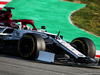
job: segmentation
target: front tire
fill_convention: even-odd
[[[75,45],[75,48],[85,55],[91,57],[91,58],[95,58],[96,50],[94,43],[92,42],[93,41],[87,38],[81,37],[82,38],[77,38],[73,40],[72,40],[71,44]]]
[[[38,58],[39,54],[39,50],[45,50],[46,46],[45,48],[45,44],[44,40],[40,35],[36,34],[26,34],[22,36],[22,37],[19,41],[18,46],[18,50],[21,56],[27,59],[34,59]]]

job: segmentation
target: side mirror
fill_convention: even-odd
[[[46,29],[46,27],[45,26],[41,26],[41,29]]]
[[[60,35],[60,38],[63,39],[63,37],[64,36]]]

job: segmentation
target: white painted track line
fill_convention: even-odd
[[[0,1],[5,2],[9,2],[13,0],[0,0]]]
[[[100,51],[98,50],[96,50],[96,55],[100,55]]]
[[[4,4],[0,4],[0,8],[3,8],[5,5]]]

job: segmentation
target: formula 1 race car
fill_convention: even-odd
[[[0,10],[0,51],[16,54],[20,54],[23,58],[30,59],[34,59],[46,61],[50,62],[54,62],[57,57],[57,56],[61,55],[65,55],[63,56],[69,59],[67,60],[73,60],[74,62],[81,63],[92,63],[96,62],[95,57],[96,50],[95,47],[94,43],[89,39],[84,37],[80,37],[73,40],[72,41],[72,42],[65,41],[61,35],[60,37],[60,31],[56,34],[49,33],[45,30],[46,28],[45,26],[41,26],[41,29],[39,30],[35,27],[34,22],[33,20],[24,19],[16,20],[11,20],[11,15],[12,17],[11,10],[11,9],[15,9],[11,7],[5,7],[6,10]]]

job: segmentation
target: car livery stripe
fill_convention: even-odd
[[[2,9],[5,5],[11,1],[13,0],[0,0],[0,10],[2,10]]]

